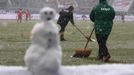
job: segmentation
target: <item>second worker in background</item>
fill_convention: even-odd
[[[60,31],[60,40],[62,41],[66,41],[65,37],[64,39],[64,35],[65,29],[66,27],[69,22],[69,20],[72,24],[72,25],[76,24],[74,22],[73,15],[74,7],[73,6],[69,6],[68,8],[64,10],[63,8],[59,13],[59,18],[57,22],[57,24],[59,24],[61,28]]]

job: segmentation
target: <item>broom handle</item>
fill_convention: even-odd
[[[88,41],[88,37],[86,37],[86,36],[76,25],[72,25],[85,37]]]
[[[87,47],[92,35],[95,29],[96,28],[93,28],[91,33],[88,39],[84,48],[85,51]]]

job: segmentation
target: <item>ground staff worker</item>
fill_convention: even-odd
[[[59,16],[60,15],[58,20],[57,23],[58,24],[59,24],[61,28],[60,33],[60,40],[62,41],[66,41],[64,37],[64,32],[66,27],[69,22],[69,21],[74,25],[73,12],[74,8],[75,7],[71,6],[65,10],[63,8],[62,11],[59,12]]]
[[[92,12],[91,10],[90,18],[93,23],[94,21],[95,32],[97,40],[99,47],[98,58],[97,56],[98,60],[103,60],[105,62],[109,61],[109,60],[111,57],[108,51],[108,49],[106,45],[107,40],[109,35],[111,32],[113,24],[113,20],[115,16],[115,12],[113,8],[109,5],[108,4],[106,0],[99,0],[99,4],[93,8]]]

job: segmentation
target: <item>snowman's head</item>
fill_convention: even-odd
[[[54,19],[56,15],[56,11],[52,8],[48,7],[44,7],[44,8],[40,10],[40,19],[43,21],[49,21],[54,20]]]

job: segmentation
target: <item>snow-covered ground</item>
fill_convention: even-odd
[[[85,65],[81,66],[62,66],[60,70],[60,75],[134,75],[134,64],[107,64],[103,65],[87,65],[83,66]],[[30,75],[30,74],[25,67],[17,66],[0,66],[0,75]]]
[[[37,75],[55,75],[56,72],[58,75],[134,75],[134,64],[112,64],[94,65],[89,65],[71,66],[61,66],[59,62],[60,60],[61,62],[60,48],[57,47],[59,47],[58,32],[58,28],[57,30],[55,26],[53,26],[53,22],[51,25],[51,21],[49,22],[47,22],[49,17],[50,19],[55,15],[50,14],[50,15],[43,13],[49,12],[47,13],[53,12],[47,8],[43,10],[42,13],[44,24],[40,23],[39,26],[36,26],[34,31],[32,35],[32,45],[30,49],[31,54],[28,54],[28,56],[30,59],[31,60],[30,62],[28,61],[28,64],[30,64],[30,66],[29,70],[32,70],[34,67],[34,70],[29,72],[27,68],[22,66],[0,66],[0,75],[31,75],[30,73],[36,74]],[[7,23],[4,23],[3,24],[6,28]],[[39,60],[36,61],[36,59],[39,59]],[[56,68],[55,66],[54,64],[56,64]],[[45,32],[44,30],[45,27]],[[36,37],[35,35],[36,32]],[[46,34],[41,34],[44,33]],[[46,60],[49,59],[51,60]],[[58,49],[58,53],[57,51]],[[43,55],[42,53],[43,51]],[[41,59],[39,58],[43,58]],[[33,61],[34,59],[34,63]],[[29,67],[28,65],[27,67]],[[44,73],[45,70],[45,74]],[[55,30],[57,31],[54,31]],[[38,34],[40,35],[37,35]],[[58,57],[55,57],[56,56]],[[35,57],[37,58],[34,58]],[[38,66],[35,66],[36,65]]]

